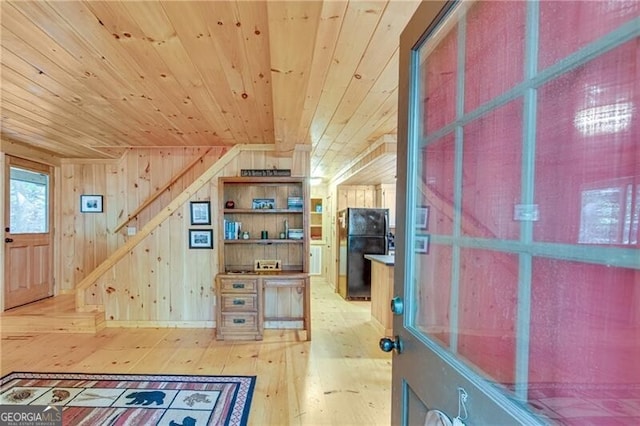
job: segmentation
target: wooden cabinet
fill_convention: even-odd
[[[217,330],[216,337],[220,340],[262,340],[264,328],[274,328],[299,329],[305,331],[307,340],[311,339],[310,312],[310,297],[309,278],[307,274],[270,273],[266,272],[251,274],[220,274],[216,277],[217,311]]]
[[[310,324],[310,303],[309,280],[308,275],[267,275],[261,277],[265,303],[264,306],[264,318],[265,328],[278,328],[301,329],[306,331],[306,339],[310,340],[311,329]]]
[[[216,279],[218,339],[262,339],[264,328],[296,328],[306,330],[306,338],[310,340],[309,267],[309,206],[308,185],[304,178],[264,178],[226,177],[219,180],[219,223],[218,240],[220,272]]]
[[[394,266],[377,261],[372,260],[371,279],[371,313],[372,317],[381,327],[385,336],[392,336],[393,328],[393,315],[390,309],[390,302],[393,297],[394,285]]]
[[[216,292],[218,296],[217,323],[216,337],[221,340],[225,339],[246,340],[261,340],[263,332],[263,321],[261,313],[262,299],[261,282],[258,277],[240,277],[219,275],[216,280]]]

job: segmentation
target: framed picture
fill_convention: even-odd
[[[423,207],[418,207],[416,211],[416,224],[417,228],[422,229],[428,229],[429,211],[429,207],[427,206],[421,206]]]
[[[252,208],[255,209],[275,209],[275,199],[271,198],[259,198],[257,199],[253,199]]]
[[[418,235],[420,236],[416,236],[416,243],[415,252],[418,253],[422,253],[427,254],[429,250],[429,235]]]
[[[190,204],[190,211],[191,225],[211,225],[211,216],[210,201],[191,201]]]
[[[213,249],[213,231],[210,229],[205,230],[193,229],[189,229],[189,248],[194,249]]]
[[[99,213],[103,212],[103,195],[80,195],[80,211],[83,213]]]

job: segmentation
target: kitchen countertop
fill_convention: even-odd
[[[381,263],[388,266],[394,266],[395,264],[395,255],[384,255],[370,254],[366,254],[365,253],[364,258],[369,260]]]

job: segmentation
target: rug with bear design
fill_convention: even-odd
[[[246,425],[256,380],[256,376],[149,375],[123,374],[43,373],[13,372],[0,379],[0,408],[21,405],[41,406],[61,411],[63,425],[165,425],[170,426],[231,425]]]

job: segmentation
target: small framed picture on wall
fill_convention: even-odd
[[[416,227],[420,229],[428,229],[429,213],[429,207],[427,206],[421,206],[423,207],[418,207],[416,210]]]
[[[189,249],[213,249],[213,231],[210,229],[206,230],[194,229],[189,229]]]
[[[103,212],[103,195],[80,195],[80,207],[81,207],[80,211],[83,213],[99,213]]]
[[[211,225],[211,216],[210,201],[191,201],[190,204],[190,211],[191,225]]]
[[[429,239],[430,241],[429,235],[418,235],[420,236],[416,236],[416,238],[415,243],[416,241],[415,252],[417,253],[428,254],[429,250]]]

